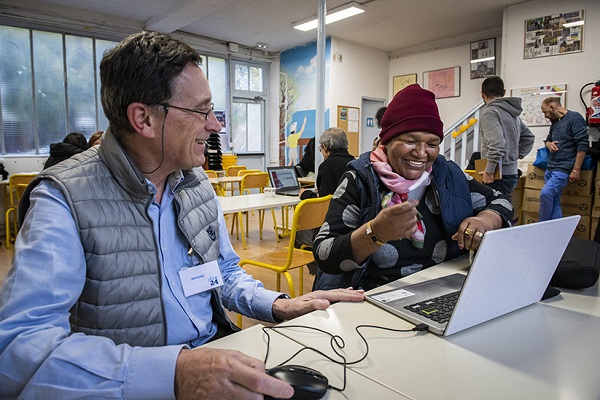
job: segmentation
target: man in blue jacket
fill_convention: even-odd
[[[540,193],[540,221],[562,218],[562,213],[560,201],[562,191],[567,184],[578,180],[586,152],[589,146],[589,133],[584,119],[579,113],[567,110],[561,105],[559,97],[549,97],[542,102],[541,109],[544,114],[552,123],[549,133],[545,141],[545,146],[550,152],[548,164],[545,174],[545,184]]]

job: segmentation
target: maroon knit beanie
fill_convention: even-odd
[[[380,133],[381,144],[385,145],[394,138],[403,133],[419,131],[429,132],[438,136],[443,140],[443,124],[440,118],[438,109],[435,99],[435,94],[422,88],[417,84],[412,84],[397,93],[389,104],[381,120],[381,125],[382,129]]]

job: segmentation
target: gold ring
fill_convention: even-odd
[[[464,232],[465,235],[471,235],[475,232],[470,228],[466,228]]]
[[[478,231],[473,234],[477,237],[482,238],[484,235],[485,234],[479,231]]]

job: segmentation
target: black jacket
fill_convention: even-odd
[[[321,197],[329,195],[334,193],[338,185],[340,179],[347,169],[347,163],[355,159],[346,149],[336,149],[331,151],[327,159],[319,166],[316,183],[318,190],[318,195]],[[312,197],[317,197],[315,193],[311,191],[305,191],[300,198],[304,199]]]
[[[50,146],[50,157],[46,161],[44,165],[44,169],[48,168],[61,162],[67,159],[76,154],[83,152],[84,150],[74,145],[67,143],[59,142],[61,143],[52,143]]]

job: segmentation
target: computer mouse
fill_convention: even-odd
[[[276,378],[284,381],[291,385],[294,389],[294,394],[290,400],[314,400],[321,399],[327,393],[328,387],[328,379],[319,372],[308,367],[297,365],[282,365],[267,370],[268,374]],[[265,399],[274,399],[265,395]]]

